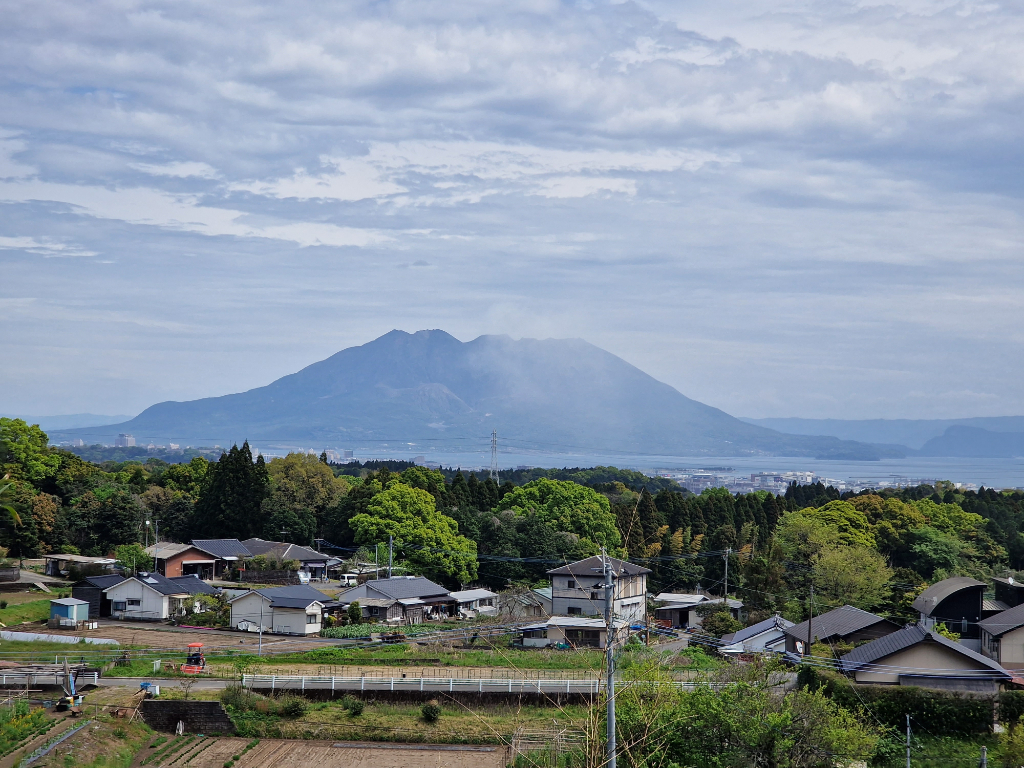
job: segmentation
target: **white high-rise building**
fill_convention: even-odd
[[[134,436],[129,434],[120,433],[115,440],[115,447],[134,447],[136,443]]]

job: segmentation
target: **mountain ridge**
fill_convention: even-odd
[[[581,339],[514,339],[505,335],[483,335],[465,343],[436,328],[409,333],[397,329],[365,344],[343,350],[265,385],[245,392],[190,401],[157,403],[126,422],[106,427],[110,435],[129,431],[141,442],[215,440],[220,444],[250,440],[318,445],[392,441],[481,439],[496,427],[506,444],[534,444],[572,449],[633,451],[700,456],[784,455],[868,460],[905,454],[902,446],[879,446],[827,437],[789,435],[745,422],[688,397],[618,357]],[[77,437],[76,432],[98,434],[100,430],[65,430],[60,436]]]

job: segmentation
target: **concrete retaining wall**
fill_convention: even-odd
[[[179,721],[183,722],[185,732],[190,733],[215,734],[234,734],[234,727],[221,703],[216,701],[195,701],[147,699],[143,701],[141,712],[146,723],[157,731],[174,732]]]

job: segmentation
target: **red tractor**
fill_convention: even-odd
[[[205,672],[206,659],[202,651],[203,643],[191,643],[187,645],[188,651],[186,661],[181,667],[181,672],[192,675]]]

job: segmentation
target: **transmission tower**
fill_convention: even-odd
[[[499,480],[497,452],[497,435],[496,430],[493,430],[491,437],[491,464],[489,476],[497,484]]]

